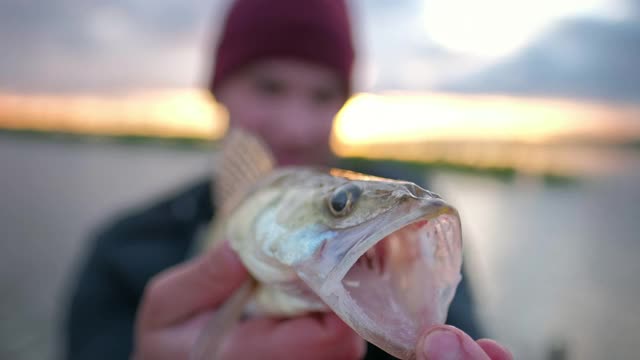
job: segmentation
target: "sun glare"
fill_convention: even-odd
[[[406,155],[416,151],[410,144],[454,144],[446,147],[465,154],[476,152],[470,145],[481,143],[505,143],[538,144],[559,140],[592,139],[634,140],[640,137],[640,109],[636,106],[609,105],[560,100],[500,96],[430,93],[390,93],[377,95],[363,93],[351,98],[335,118],[331,146],[338,156],[370,156],[381,157]],[[82,134],[137,135],[155,137],[178,137],[202,139],[214,139],[223,135],[227,126],[227,113],[206,93],[195,89],[138,92],[119,96],[36,96],[0,94],[0,128],[69,132]],[[411,157],[424,156],[424,148]],[[489,152],[504,152],[494,149]]]
[[[227,128],[226,114],[205,91],[190,90],[175,90],[138,92],[115,96],[65,95],[60,96],[0,94],[0,128],[70,132],[74,133],[112,135],[135,135],[165,137],[180,137],[210,139],[220,137]]]
[[[634,105],[616,106],[560,100],[479,95],[425,94],[395,94],[383,95],[361,94],[351,99],[337,116],[332,134],[332,148],[337,155],[345,157],[359,157],[462,164],[479,168],[514,167],[524,172],[541,173],[549,171],[556,173],[597,173],[603,170],[602,159],[589,148],[593,143],[637,140],[640,136],[640,108]],[[546,146],[552,142],[556,146]]]
[[[465,0],[449,0],[445,1],[425,1],[423,16],[427,36],[440,45],[452,51],[488,58],[494,58],[503,56],[513,52],[528,43],[546,29],[555,21],[560,18],[584,14],[601,13],[610,7],[606,0],[541,0],[537,1],[525,0],[487,0],[483,1]]]
[[[334,129],[336,138],[340,143],[354,145],[364,143],[389,143],[401,141],[456,141],[461,140],[490,141],[541,142],[555,138],[580,135],[599,134],[608,130],[605,122],[610,116],[611,109],[590,105],[556,100],[526,99],[510,97],[433,94],[405,95],[383,95],[360,94],[349,101],[337,117]]]
[[[348,101],[335,119],[331,142],[332,148],[337,155],[345,157],[356,156],[433,162],[442,161],[479,167],[514,166],[524,171],[538,172],[553,169],[564,171],[578,167],[578,172],[601,167],[601,159],[592,155],[580,157],[573,147],[560,151],[558,147],[545,146],[550,142],[568,144],[575,140],[586,142],[636,140],[640,138],[640,107],[633,105],[611,105],[562,100],[500,96],[430,93],[388,93],[384,94],[358,94]],[[214,139],[223,135],[227,127],[227,113],[206,93],[195,89],[139,92],[118,96],[99,96],[77,95],[41,96],[0,94],[0,128],[50,131],[87,134]]]

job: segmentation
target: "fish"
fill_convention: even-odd
[[[458,211],[438,195],[411,182],[380,178],[343,169],[306,166],[277,167],[273,157],[265,143],[255,135],[240,129],[231,129],[225,137],[219,156],[212,191],[217,208],[210,233],[202,247],[207,250],[226,240],[252,276],[251,284],[239,292],[244,293],[225,316],[226,328],[239,316],[264,316],[293,317],[315,312],[333,312],[362,337],[392,355],[402,359],[413,359],[419,335],[430,326],[444,323],[448,309],[461,278],[462,254],[461,220]]]

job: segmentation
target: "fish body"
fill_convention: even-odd
[[[390,180],[342,170],[307,167],[274,168],[270,166],[241,165],[244,160],[253,163],[254,156],[232,159],[235,174],[247,174],[253,180],[223,179],[215,192],[224,199],[220,216],[216,220],[211,241],[228,240],[257,283],[248,310],[255,314],[279,316],[294,316],[310,312],[333,311],[364,338],[395,356],[406,359],[414,357],[414,347],[421,330],[434,324],[443,322],[459,281],[462,257],[460,223],[457,211],[435,194],[409,182]],[[240,144],[246,141],[247,134],[239,134]]]

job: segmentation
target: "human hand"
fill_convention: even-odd
[[[247,272],[233,251],[225,244],[194,259],[166,270],[153,278],[145,290],[140,306],[136,323],[133,360],[161,359],[187,360],[199,337],[210,319],[223,304],[248,278]],[[217,353],[210,356],[217,359],[250,359],[254,358],[269,359],[359,359],[364,356],[366,349],[364,341],[334,314],[321,314],[288,319],[258,318],[245,321],[234,327],[223,341]]]
[[[512,360],[513,356],[506,348],[494,341],[489,339],[483,339],[475,341],[468,335],[459,329],[452,326],[444,325],[439,325],[433,327],[426,331],[419,341],[416,350],[417,360]]]

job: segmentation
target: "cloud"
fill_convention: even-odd
[[[206,60],[207,43],[211,36],[212,23],[219,18],[218,14],[227,1],[187,0],[156,0],[152,2],[144,0],[118,0],[106,2],[75,0],[40,1],[30,0],[8,0],[0,3],[0,48],[4,49],[0,60],[0,90],[26,92],[72,92],[118,90],[152,87],[180,87],[197,85],[203,82],[208,70]]]
[[[0,91],[14,91],[26,93],[51,92],[98,92],[148,88],[188,87],[204,85],[212,64],[210,55],[214,29],[218,29],[229,0],[115,0],[109,2],[78,0],[39,1],[35,0],[0,0],[0,49],[7,49],[0,58]],[[479,63],[474,59],[442,49],[430,41],[426,33],[424,21],[425,2],[421,0],[350,0],[358,58],[356,70],[356,89],[368,91],[389,90],[427,90],[442,82],[457,79],[479,68]]]
[[[629,0],[627,3],[629,11],[629,13],[632,17],[633,18],[637,20],[640,20],[640,1],[638,0]]]
[[[424,22],[425,0],[415,0],[390,1],[384,0],[356,0],[351,2],[358,53],[359,72],[356,73],[356,82],[362,90],[369,91],[396,90],[427,90],[439,83],[456,78],[478,68],[478,59],[448,51],[434,43],[429,39]]]
[[[109,2],[85,0],[5,0],[0,3],[0,90],[28,93],[49,92],[98,92],[150,88],[167,88],[201,86],[205,83],[212,64],[210,55],[214,30],[219,28],[228,0],[114,0]],[[638,56],[637,26],[629,21],[623,23],[580,21],[565,24],[530,47],[518,56],[489,68],[488,61],[449,51],[430,41],[424,23],[425,0],[350,0],[358,57],[356,72],[357,90],[373,91],[386,90],[431,90],[444,83],[447,89],[474,92],[508,92],[599,96],[603,93],[616,97],[634,91],[632,86],[623,82],[634,78],[636,57],[625,62],[629,55]],[[640,12],[636,2],[630,3],[631,7]],[[604,73],[615,72],[611,78]]]
[[[626,20],[612,21],[589,19],[577,19],[564,21],[522,51],[511,58],[490,67],[465,79],[442,86],[442,90],[479,93],[498,93],[620,101],[627,102],[636,102],[640,101],[640,45],[640,18],[630,13]]]
[[[33,0],[8,0],[0,2],[0,49],[11,49],[0,57],[0,91],[37,92],[99,92],[146,88],[186,87],[203,85],[210,70],[211,62],[210,54],[214,30],[219,28],[228,0],[115,0],[107,2],[76,0],[37,1]],[[441,80],[451,69],[457,58],[430,44],[426,37],[421,15],[424,5],[422,0],[389,1],[385,0],[350,0],[358,55],[357,82],[361,90],[404,89],[423,89]]]

